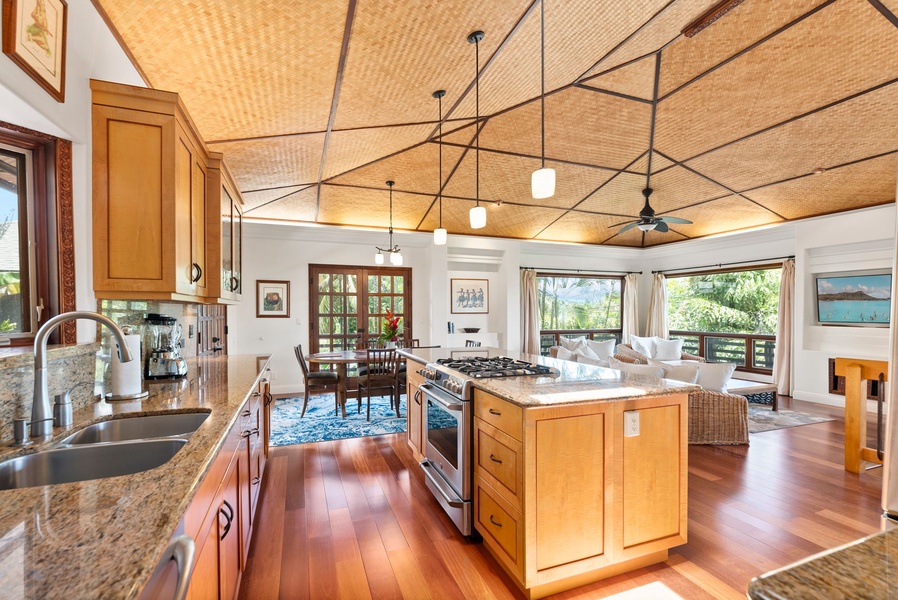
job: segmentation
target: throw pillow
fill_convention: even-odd
[[[727,393],[727,385],[737,365],[730,363],[696,363],[698,367],[698,376],[695,382],[705,390]]]
[[[612,340],[599,341],[586,339],[586,346],[591,349],[595,353],[598,358],[607,360],[609,358],[614,355],[616,341],[612,339]]]
[[[637,352],[644,355],[649,358],[654,358],[655,350],[655,337],[647,337],[631,336],[631,347]]]
[[[656,338],[655,343],[655,353],[652,358],[659,360],[679,360],[684,339],[668,340]]]
[[[608,360],[604,360],[600,358],[593,358],[580,354],[576,355],[576,359],[578,363],[587,364],[608,368],[611,366]]]
[[[664,378],[687,383],[696,383],[698,376],[698,363],[690,364],[692,365],[687,364],[675,366],[668,365],[663,368],[664,374]]]
[[[569,360],[576,361],[576,357],[577,355],[573,352],[563,347],[558,347],[557,352],[557,358],[563,360]]]
[[[567,350],[574,352],[582,346],[586,345],[586,338],[583,336],[575,338],[571,338],[561,337],[561,346]]]
[[[633,374],[651,376],[653,377],[662,378],[664,373],[662,368],[657,366],[633,364],[620,361],[612,357],[609,360],[610,368],[624,372]]]

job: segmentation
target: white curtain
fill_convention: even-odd
[[[655,273],[653,279],[653,283],[649,309],[647,332],[647,336],[656,336],[663,339],[667,339],[669,334],[667,315],[666,279],[662,273]]]
[[[628,273],[624,278],[623,309],[621,343],[630,344],[630,336],[634,335],[638,335],[638,273]]]
[[[795,259],[788,259],[783,262],[781,278],[773,371],[778,394],[791,395],[792,391],[793,330],[794,316],[795,270]]]
[[[540,330],[537,281],[535,271],[530,269],[522,269],[521,274],[521,307],[522,329],[522,349],[523,353],[540,354],[540,341],[539,334]]]

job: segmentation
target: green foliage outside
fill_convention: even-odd
[[[781,268],[670,278],[666,281],[668,300],[668,322],[670,330],[774,335],[776,330]]]
[[[621,327],[621,280],[607,278],[561,277],[537,277],[540,314],[540,329],[545,330],[572,330],[617,329]]]

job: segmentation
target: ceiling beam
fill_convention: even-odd
[[[898,28],[898,17],[892,12],[879,0],[868,0],[869,3],[875,8],[891,23]]]
[[[263,207],[268,206],[274,203],[306,190],[316,185],[317,184],[309,184],[302,188],[289,193],[244,211],[244,215]]]

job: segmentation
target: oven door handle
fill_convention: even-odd
[[[441,396],[432,391],[433,387],[429,384],[420,384],[419,389],[427,396],[448,411],[459,412],[463,411],[464,404],[459,402],[449,403]]]
[[[464,507],[464,503],[461,499],[454,495],[454,491],[437,475],[434,474],[428,461],[424,461],[419,464],[423,471],[425,476],[427,477],[450,507],[456,508],[460,508]]]

